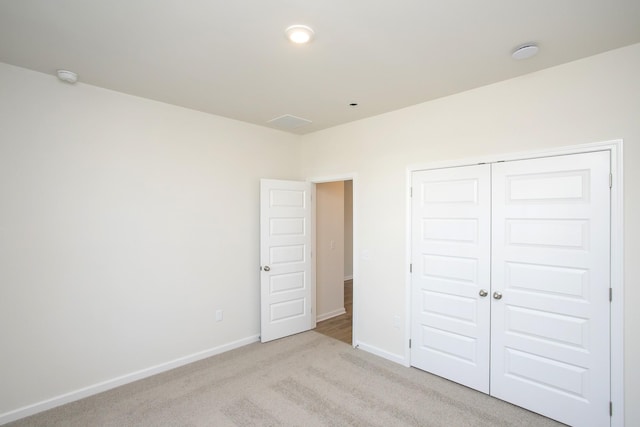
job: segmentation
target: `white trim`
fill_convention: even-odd
[[[610,143],[611,157],[611,172],[613,179],[611,191],[611,284],[613,291],[613,297],[611,305],[611,400],[613,404],[613,412],[610,425],[616,427],[624,426],[624,416],[625,412],[624,397],[624,231],[624,215],[623,150],[623,142],[620,140]]]
[[[323,183],[336,182],[343,181],[354,180],[357,174],[355,173],[348,173],[346,174],[341,174],[325,176],[317,177],[307,178],[307,180],[315,184]]]
[[[399,355],[388,352],[379,348],[362,342],[358,342],[354,347],[367,352],[399,364],[404,365],[404,359],[403,355]]]
[[[359,243],[357,222],[358,214],[357,202],[358,188],[358,182],[356,178],[356,174],[352,174],[352,234],[352,250],[353,254],[352,267],[352,278],[353,282],[352,289],[352,346],[356,345],[359,329],[358,325],[360,312],[359,307],[361,298],[360,293],[360,285],[357,279],[359,272],[359,258],[357,255],[359,252]]]
[[[621,147],[623,140],[613,140],[609,141],[592,143],[562,147],[553,147],[542,150],[528,151],[512,153],[501,153],[475,157],[414,164],[408,166],[407,169],[410,173],[415,171],[433,169],[447,168],[485,163],[492,163],[504,161],[522,160],[563,155],[584,153],[596,151],[610,150],[616,147]]]
[[[405,248],[405,281],[406,285],[405,294],[405,309],[404,358],[402,364],[407,367],[411,367],[411,351],[409,344],[411,337],[411,275],[409,268],[412,261],[412,243],[411,239],[412,233],[412,177],[413,169],[408,168],[406,174],[406,201],[405,208],[406,212],[405,219],[405,233],[406,237]]]
[[[358,332],[358,324],[359,316],[358,301],[360,301],[358,280],[357,280],[359,269],[358,261],[360,257],[356,256],[359,250],[358,236],[357,231],[358,229],[357,224],[358,215],[357,206],[358,182],[356,173],[348,173],[337,175],[307,178],[308,181],[314,184],[331,182],[352,180],[352,213],[353,225],[352,229],[353,235],[353,270],[352,274],[353,284],[352,328],[352,346],[356,347]],[[315,271],[315,259],[312,264]],[[315,247],[315,239],[314,241],[314,249]],[[315,279],[315,272],[313,275]],[[314,209],[315,212],[315,204]]]
[[[259,341],[259,336],[255,335],[226,344],[202,351],[134,372],[95,384],[57,396],[40,402],[22,407],[2,414],[0,414],[0,425],[8,423],[43,411],[75,401],[124,385],[164,372],[250,344]]]
[[[346,313],[346,312],[345,308],[339,308],[341,309],[333,310],[333,311],[321,314],[316,317],[316,322],[320,322]]]
[[[406,266],[411,262],[411,199],[410,195],[412,173],[421,170],[448,168],[469,165],[564,155],[609,150],[611,154],[611,171],[613,178],[613,185],[611,191],[611,286],[613,290],[613,299],[611,306],[610,338],[611,366],[611,400],[613,404],[613,414],[611,418],[611,427],[624,427],[624,262],[624,239],[623,146],[623,140],[616,140],[516,153],[496,154],[480,157],[416,164],[407,167],[406,240]],[[410,339],[411,321],[411,276],[406,268],[405,290],[406,318],[405,333],[406,343]],[[405,349],[406,365],[410,366],[410,350],[407,345]]]
[[[317,194],[315,183],[311,182],[311,261],[310,281],[311,291],[311,306],[312,314],[316,313],[317,313],[317,297],[316,276],[317,272],[316,267],[317,253],[316,230],[316,223],[317,219],[316,216],[317,204],[316,206]],[[317,325],[317,320],[316,316],[312,315],[311,319],[310,329],[315,329]]]

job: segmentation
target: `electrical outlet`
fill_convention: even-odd
[[[219,309],[215,312],[216,322],[219,322],[223,320],[223,310]]]

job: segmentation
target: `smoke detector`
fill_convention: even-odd
[[[516,60],[522,60],[530,58],[536,55],[539,51],[539,47],[533,43],[532,43],[522,45],[515,49],[512,53],[512,58]]]
[[[57,75],[59,79],[65,82],[70,83],[72,84],[77,82],[78,78],[78,74],[74,72],[66,70],[57,70]]]

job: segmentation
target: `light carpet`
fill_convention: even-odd
[[[453,427],[478,426],[558,426],[562,424],[414,368],[407,368],[365,352],[333,339],[311,331],[265,344],[256,343],[139,381],[8,424],[18,426],[345,426],[440,426]]]

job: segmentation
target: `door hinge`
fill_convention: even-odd
[[[412,263],[410,263],[409,268],[410,273],[412,273]]]
[[[612,301],[613,291],[611,287],[609,289],[609,299],[610,303]]]
[[[609,175],[609,187],[611,190],[613,182],[613,177],[611,173]]]
[[[609,403],[609,412],[611,418],[613,415],[613,405],[611,401]]]
[[[409,348],[413,347],[412,346],[412,341],[413,340],[409,339]]]

